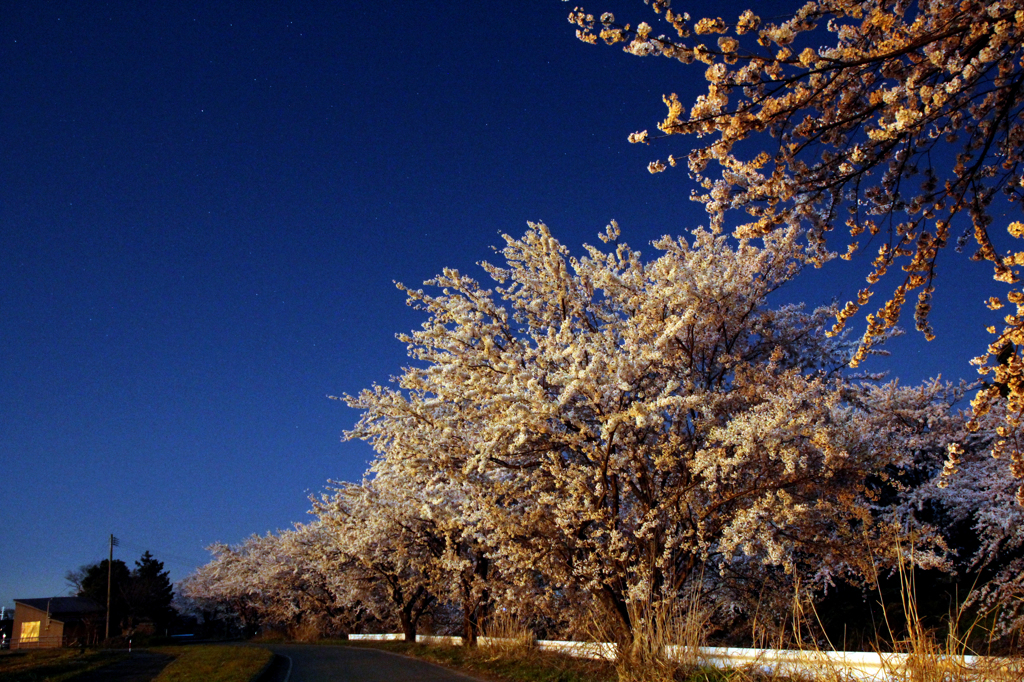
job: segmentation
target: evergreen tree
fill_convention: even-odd
[[[133,624],[147,620],[153,622],[158,631],[165,627],[172,615],[171,603],[174,594],[168,571],[163,570],[164,564],[153,557],[147,550],[139,560],[135,562],[136,567],[131,573],[127,588],[126,598],[129,609],[128,615]]]

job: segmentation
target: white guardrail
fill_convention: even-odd
[[[864,682],[880,682],[897,677],[910,679],[911,675],[906,673],[910,656],[906,654],[892,653],[786,650],[717,647],[701,647],[697,658],[703,664],[719,668],[750,668],[786,676],[842,678]],[[948,670],[943,679],[975,678],[979,680],[1019,679],[1024,671],[1024,660],[965,655],[946,657],[941,665]],[[616,656],[615,645],[610,643],[539,640],[534,643],[539,650],[557,652],[575,657],[613,661]],[[438,644],[462,645],[462,637],[418,635],[416,642]],[[350,634],[349,640],[403,640],[403,634]],[[478,643],[485,647],[494,640],[480,636]],[[676,647],[669,647],[670,653],[675,653]]]

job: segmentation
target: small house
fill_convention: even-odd
[[[105,625],[105,609],[89,599],[80,597],[55,597],[36,599],[16,599],[11,649],[36,648],[53,648],[81,644],[96,644],[102,637]]]

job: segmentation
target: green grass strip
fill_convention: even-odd
[[[61,682],[79,674],[116,662],[127,656],[124,654],[93,650],[87,650],[83,652],[76,648],[59,648],[55,649],[21,650],[0,653],[0,678],[5,682]]]
[[[190,645],[183,647],[159,647],[150,650],[176,656],[176,660],[170,663],[155,680],[155,682],[251,682],[273,658],[273,654],[269,650],[246,646],[206,645]]]

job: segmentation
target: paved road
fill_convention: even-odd
[[[71,678],[72,682],[149,682],[154,678],[173,660],[172,656],[145,651],[135,651],[127,658],[119,662],[90,671]]]
[[[287,661],[278,661],[260,682],[309,682],[481,682],[477,679],[448,670],[442,667],[388,652],[364,648],[318,645],[277,645],[269,647],[277,656],[290,658],[291,668],[289,677]]]

